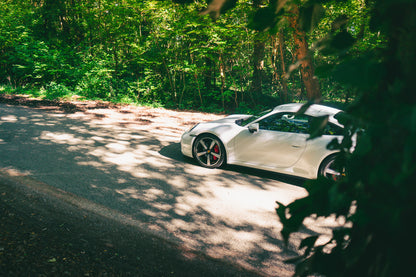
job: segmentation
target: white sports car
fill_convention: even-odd
[[[202,166],[210,168],[217,168],[227,164],[239,165],[312,179],[322,176],[329,178],[337,179],[340,175],[339,171],[333,168],[334,161],[338,151],[328,149],[327,145],[334,139],[342,140],[343,126],[333,117],[342,110],[316,104],[312,105],[303,113],[297,113],[303,105],[295,103],[277,106],[273,109],[254,116],[246,115],[231,115],[219,120],[197,124],[181,136],[181,150],[184,155],[195,159]],[[310,140],[310,125],[314,118],[327,118],[327,123],[322,136]]]

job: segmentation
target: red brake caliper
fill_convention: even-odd
[[[219,152],[219,148],[217,144],[214,146],[214,147],[213,151],[215,151],[213,152],[218,154]],[[216,156],[213,156],[213,159],[214,161],[218,159]]]

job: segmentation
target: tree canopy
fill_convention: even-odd
[[[336,57],[322,56],[321,49],[328,36],[335,35],[340,39],[332,45],[334,49],[343,48],[346,40],[352,37],[362,38],[362,43],[355,45],[354,55],[359,55],[368,49],[380,47],[384,42],[383,37],[368,28],[368,6],[359,0],[325,3],[326,11],[319,22],[315,13],[317,9],[300,6],[300,10],[281,8],[275,17],[270,7],[280,1],[270,1],[270,6],[265,6],[266,1],[239,1],[239,5],[235,6],[235,1],[225,1],[220,10],[213,10],[220,1],[211,1],[208,6],[205,1],[107,0],[94,1],[52,0],[2,0],[0,4],[0,82],[6,90],[22,90],[49,98],[56,98],[76,95],[87,98],[98,98],[108,100],[162,105],[171,108],[200,109],[211,111],[248,111],[291,101],[301,101],[312,97],[326,101],[348,102],[355,97],[353,90],[343,85],[326,73],[329,64],[336,65]],[[341,21],[341,9],[346,11],[349,20]],[[296,28],[297,11],[301,16],[300,28]],[[313,19],[310,24],[303,20],[305,14]],[[311,25],[316,26],[311,33],[305,33]],[[313,55],[308,55],[310,49],[316,49]],[[183,6],[174,2],[187,2]],[[216,18],[214,23],[210,15]],[[332,23],[336,19],[338,26]]]

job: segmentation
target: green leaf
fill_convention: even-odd
[[[277,201],[275,202],[278,204],[278,208],[276,208],[277,215],[279,216],[281,222],[287,221],[286,220],[286,209],[287,207],[283,204]]]
[[[331,46],[336,49],[338,50],[342,50],[350,48],[355,42],[355,40],[349,32],[345,29],[343,29],[343,30],[336,34],[333,38],[331,42]]]
[[[190,4],[194,2],[194,0],[171,0],[175,3],[182,4]]]
[[[327,78],[331,76],[332,74],[333,68],[334,70],[334,65],[332,64],[324,64],[316,67],[315,71],[315,75],[320,78]]]
[[[313,118],[310,124],[310,130],[309,128],[310,136],[307,140],[311,140],[321,136],[324,134],[325,127],[326,127],[329,120],[329,116],[328,115],[322,116]]]
[[[339,65],[334,68],[333,76],[334,80],[344,83],[346,85],[364,90],[368,90],[372,89],[378,85],[385,75],[385,69],[383,65],[376,61],[372,58],[369,53],[369,55],[348,60]]]
[[[321,19],[325,13],[325,9],[319,4],[316,3],[314,4],[302,7],[301,8],[300,10],[299,23],[302,29],[307,32],[311,32],[318,24]]]
[[[371,138],[368,134],[364,132],[358,138],[358,142],[354,152],[355,155],[361,156],[366,154],[370,152],[372,148],[372,145]]]
[[[319,235],[314,235],[316,236],[311,236],[306,238],[302,240],[300,245],[299,246],[299,250],[300,250],[306,247],[309,249],[313,247],[314,246],[316,242],[319,237]]]
[[[209,14],[213,19],[217,19],[220,15],[231,9],[235,7],[237,0],[209,0],[208,3],[208,7],[203,11],[200,13],[203,15]]]
[[[343,14],[342,14],[336,18],[331,24],[331,27],[332,31],[333,31],[345,28],[346,24],[347,24],[349,19],[347,15]]]
[[[274,10],[273,10],[269,7],[264,7],[266,8],[261,8],[257,10],[252,19],[249,25],[249,27],[253,29],[258,31],[262,31],[266,30],[270,28],[273,28],[277,21],[276,14],[275,16]]]
[[[334,117],[339,123],[345,126],[350,125],[355,119],[354,117],[349,114],[345,112],[338,112]]]
[[[327,146],[327,149],[331,150],[335,150],[340,149],[340,144],[338,140],[339,139],[334,138]]]
[[[296,112],[296,115],[299,115],[304,114],[311,105],[315,103],[311,101],[308,101],[308,102],[302,105],[300,109]]]

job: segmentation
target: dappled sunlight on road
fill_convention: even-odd
[[[46,131],[42,132],[39,138],[41,140],[46,140],[51,141],[58,144],[75,145],[79,145],[92,144],[95,142],[92,140],[84,140],[84,138],[80,137],[75,137],[73,134],[69,133],[63,133],[57,132],[55,133],[51,132]]]
[[[286,249],[279,232],[282,227],[275,213],[276,201],[286,204],[307,194],[302,187],[284,183],[277,178],[264,177],[260,174],[248,174],[241,170],[212,170],[200,167],[184,159],[180,152],[179,140],[181,133],[195,123],[192,119],[193,114],[163,111],[163,116],[152,110],[138,108],[121,112],[111,111],[103,115],[97,110],[70,114],[52,113],[19,107],[0,105],[0,135],[1,155],[0,168],[14,167],[23,172],[30,172],[31,177],[109,208],[143,223],[151,230],[172,235],[190,249],[201,250],[216,258],[223,258],[270,275],[289,276],[293,269],[281,261],[294,255],[299,240],[305,233],[298,234],[297,241]],[[311,219],[306,225],[306,232],[327,231],[328,222],[323,222],[321,227],[313,229],[316,220]],[[206,120],[212,120],[220,116],[207,116]]]
[[[16,116],[12,115],[4,115],[6,116],[1,116],[0,119],[2,122],[17,122],[18,120],[18,118]],[[20,120],[24,120],[27,118],[23,118]]]

